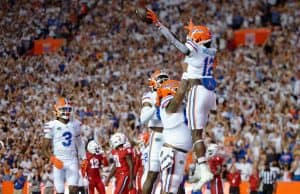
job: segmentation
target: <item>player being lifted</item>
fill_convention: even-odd
[[[211,33],[207,27],[194,25],[191,20],[189,25],[185,27],[189,32],[185,44],[181,43],[159,20],[155,13],[151,10],[147,8],[147,19],[151,21],[168,40],[180,51],[185,55],[184,63],[187,63],[187,67],[186,72],[183,72],[182,79],[187,79],[189,82],[189,88],[187,102],[187,115],[189,127],[192,131],[193,145],[193,150],[197,161],[193,178],[195,182],[193,186],[195,190],[200,190],[203,184],[212,179],[213,176],[208,167],[205,157],[205,146],[203,140],[203,130],[207,123],[209,111],[216,109],[216,96],[214,92],[216,85],[216,83],[212,75],[215,61],[216,49],[211,48]]]
[[[159,153],[161,149],[163,142],[162,133],[163,127],[161,121],[159,117],[159,110],[156,106],[156,91],[164,81],[168,80],[169,78],[168,74],[159,70],[153,73],[149,81],[150,86],[152,91],[145,94],[142,98],[142,106],[140,118],[141,124],[148,123],[148,126],[151,130],[151,134],[149,142],[149,148],[148,146],[149,155],[148,157],[146,171],[144,171],[142,180],[146,182],[142,182],[142,190],[143,194],[148,194],[152,192],[153,186],[158,177],[160,169],[159,158]]]
[[[158,99],[157,101],[160,108],[161,117],[164,128],[163,132],[164,142],[163,146],[160,153],[160,157],[162,188],[162,194],[174,194],[183,193],[178,191],[184,175],[185,167],[186,156],[188,152],[192,146],[192,142],[191,131],[187,125],[187,121],[185,113],[185,104],[182,102],[187,88],[187,82],[185,81],[180,82],[182,86],[178,89],[179,85],[179,81],[173,80],[166,80],[162,85],[157,92]]]
[[[57,102],[54,107],[54,112],[56,116],[56,119],[46,123],[44,127],[45,138],[44,142],[43,147],[44,156],[50,159],[53,165],[54,186],[57,194],[64,194],[65,179],[69,187],[70,194],[74,194],[77,192],[77,188],[79,177],[79,158],[84,160],[85,156],[85,151],[84,146],[81,139],[81,133],[80,129],[81,123],[77,120],[72,118],[73,108],[68,100],[64,98],[59,98]],[[53,154],[51,152],[51,146],[52,144]]]

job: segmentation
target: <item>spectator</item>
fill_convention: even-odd
[[[12,180],[14,184],[14,194],[21,194],[23,193],[23,189],[25,185],[26,179],[26,178],[23,174],[23,169],[19,168],[14,174],[12,178]]]
[[[264,170],[262,171],[260,175],[260,179],[262,180],[263,188],[263,194],[273,194],[274,189],[275,190],[276,176],[275,172],[272,172],[270,168],[270,164],[267,162],[266,161]]]
[[[235,163],[235,165],[236,169],[240,171],[241,175],[241,180],[244,181],[248,181],[250,174],[251,176],[252,171],[252,167],[251,163],[248,162],[244,156],[240,158],[238,162]]]
[[[292,180],[296,181],[300,181],[300,155],[296,154],[298,155],[293,156],[295,157],[295,160],[292,162],[291,167],[291,172],[293,177]]]
[[[259,186],[260,184],[259,173],[257,168],[253,168],[252,174],[250,175],[249,180],[250,194],[258,194]]]
[[[36,170],[35,169],[34,174],[30,181],[31,183],[31,194],[41,194],[41,185],[42,179],[38,170]]]
[[[270,166],[271,173],[272,171],[275,175],[276,173],[276,179],[279,179],[282,174],[281,173],[281,169],[280,171],[279,165],[277,161],[273,161]]]
[[[53,181],[53,174],[51,168],[51,166],[48,166],[44,172],[44,174],[42,176],[43,183],[45,187],[44,193],[47,194],[53,194],[54,190]]]
[[[226,178],[229,183],[230,187],[229,192],[229,194],[240,194],[240,187],[239,189],[241,182],[241,175],[240,173],[235,166],[236,165],[232,165],[228,173]]]
[[[293,158],[292,157],[292,153],[286,148],[284,148],[283,153],[280,155],[279,160],[280,165],[283,166],[285,165],[290,166]]]
[[[291,173],[289,169],[289,167],[286,163],[284,166],[283,164],[282,176],[281,180],[287,182],[291,181],[292,180],[291,177],[292,179]]]

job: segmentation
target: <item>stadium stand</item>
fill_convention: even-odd
[[[182,55],[175,48],[166,43],[154,28],[138,20],[135,15],[135,6],[140,5],[147,5],[157,12],[164,23],[169,25],[171,29],[181,40],[185,39],[184,26],[191,17],[195,23],[204,24],[213,30],[214,44],[219,49],[218,64],[216,71],[218,102],[217,114],[210,117],[207,133],[225,145],[231,156],[227,166],[234,165],[242,172],[242,181],[247,181],[253,168],[261,170],[267,161],[273,168],[278,169],[278,179],[282,181],[300,181],[300,126],[299,122],[300,94],[300,2],[291,0],[257,1],[244,0],[237,4],[230,0],[198,1],[178,0],[136,1],[109,0],[89,1],[70,1],[68,5],[55,0],[16,1],[6,0],[0,2],[0,62],[0,139],[5,145],[0,151],[0,192],[3,181],[11,181],[18,170],[22,169],[29,183],[36,172],[41,176],[45,175],[50,164],[48,159],[41,157],[42,132],[42,124],[53,117],[52,110],[56,97],[63,96],[71,98],[76,108],[76,115],[83,123],[83,128],[86,140],[96,135],[108,151],[108,136],[116,131],[121,131],[134,138],[146,127],[139,124],[139,116],[141,96],[147,89],[147,79],[151,71],[162,68],[169,72],[173,78],[180,79]],[[240,29],[257,29],[266,28],[272,31],[263,45],[257,45],[251,36],[241,45],[237,45],[234,39],[234,32]],[[34,55],[30,52],[34,44],[34,40],[48,37],[68,39],[57,52],[46,52],[42,55]]]

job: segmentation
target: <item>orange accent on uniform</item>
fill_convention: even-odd
[[[64,165],[62,161],[54,156],[51,156],[50,159],[51,163],[58,169],[62,169]]]

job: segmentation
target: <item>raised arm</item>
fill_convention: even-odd
[[[148,102],[144,102],[142,105],[142,107],[140,117],[141,124],[143,124],[149,121],[155,112],[156,111],[155,107],[151,105],[152,104]]]
[[[190,51],[187,46],[179,41],[171,31],[160,22],[157,16],[151,9],[147,9],[147,19],[151,20],[154,25],[156,26],[166,39],[167,39],[181,52],[186,55],[189,55],[190,53]]]
[[[177,112],[178,109],[182,103],[183,100],[188,87],[188,80],[184,79],[183,78],[180,82],[179,86],[176,93],[174,97],[167,106],[166,109],[167,113],[173,113]]]

